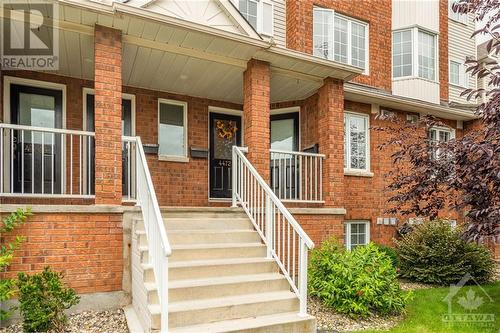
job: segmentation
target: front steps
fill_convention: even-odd
[[[299,317],[299,301],[273,260],[266,259],[266,250],[252,224],[242,210],[226,208],[196,209],[190,208],[164,212],[166,229],[172,248],[172,254],[169,260],[169,332],[176,333],[242,332],[249,333],[313,333],[316,329],[314,316]],[[134,229],[136,235],[143,280],[143,296],[147,301],[147,312],[146,319],[141,319],[147,331],[160,329],[160,310],[153,271],[149,261],[146,238],[143,229],[142,221],[136,221]]]

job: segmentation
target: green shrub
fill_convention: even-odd
[[[461,230],[450,226],[449,221],[443,220],[434,221],[415,226],[413,231],[396,242],[397,250],[400,260],[400,276],[415,281],[434,284],[447,285],[457,283],[466,273],[470,273],[477,283],[483,283],[488,281],[492,275],[494,266],[490,252],[486,247],[466,242],[461,236]]]
[[[384,245],[380,244],[376,244],[377,248],[378,246],[379,251],[385,253],[391,260],[393,267],[398,268],[400,265],[400,263],[398,255],[395,249],[391,247]]]
[[[25,210],[19,209],[9,215],[3,219],[0,225],[0,235],[4,235],[12,231],[25,222],[28,216],[32,215],[29,208]],[[9,266],[14,256],[14,252],[19,248],[24,240],[24,237],[16,236],[13,241],[0,245],[0,270],[2,271]],[[15,293],[15,279],[0,279],[0,304],[10,299]],[[0,309],[0,322],[8,318],[12,313],[13,308],[8,310]]]
[[[65,287],[61,281],[63,277],[62,273],[52,272],[48,266],[42,272],[31,276],[19,272],[17,284],[19,291],[20,312],[23,320],[23,328],[25,332],[45,332],[49,331],[64,332],[64,328],[67,322],[67,317],[64,311],[79,302],[79,298],[73,289]]]
[[[335,238],[325,242],[317,249],[312,252],[309,270],[309,281],[310,295],[320,298],[323,304],[336,310],[337,312],[347,314],[353,317],[364,317],[374,313],[383,314],[381,315],[402,313],[411,294],[402,291],[396,279],[396,271],[391,262],[390,258],[375,245],[371,242],[368,246],[356,247],[353,251],[348,251],[338,245]]]

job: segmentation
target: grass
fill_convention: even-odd
[[[383,332],[398,333],[465,333],[500,332],[500,282],[483,285],[480,287],[476,285],[462,287],[452,300],[452,314],[475,314],[477,319],[477,314],[490,314],[494,315],[494,321],[485,323],[475,322],[467,324],[456,321],[450,324],[443,321],[443,315],[448,314],[448,305],[443,299],[450,293],[450,288],[436,288],[416,290],[413,298],[408,305],[406,317],[395,328]],[[471,308],[470,312],[466,311],[461,303]],[[383,331],[361,331],[364,333],[381,332]],[[477,305],[477,309],[471,309]]]

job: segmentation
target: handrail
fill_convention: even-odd
[[[42,132],[60,134],[69,134],[76,135],[91,136],[95,136],[95,132],[84,131],[78,130],[74,130],[55,128],[42,127],[32,126],[20,125],[14,124],[0,123],[0,128],[4,128],[16,130],[25,130],[29,131]]]
[[[136,163],[137,185],[137,204],[140,205],[145,227],[146,235],[148,241],[149,253],[155,275],[158,288],[159,300],[161,311],[161,332],[166,333],[168,330],[168,257],[172,252],[157,199],[150,173],[140,137],[136,137]],[[131,138],[127,137],[123,139],[128,140]]]
[[[243,154],[248,149],[233,146],[232,155],[233,160],[232,167],[232,188],[233,194],[232,198],[233,206],[240,204],[249,217],[267,247],[267,258],[274,258],[293,290],[300,299],[300,314],[305,315],[307,311],[307,251],[315,247],[313,242],[254,167]],[[296,249],[297,242],[299,246],[298,253]]]
[[[273,153],[289,154],[294,155],[308,156],[315,157],[326,158],[326,155],[322,154],[305,152],[291,151],[282,150],[274,149],[270,149],[270,152]]]

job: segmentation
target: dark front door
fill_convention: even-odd
[[[14,148],[13,155],[13,189],[15,193],[61,194],[62,181],[62,135],[42,132],[22,131],[13,131]],[[20,125],[50,128],[62,128],[62,91],[12,84],[11,89],[11,123]]]
[[[132,136],[132,101],[129,99],[122,99],[122,135],[127,136]],[[126,150],[126,146],[124,143],[122,146],[122,192],[124,196],[128,196],[130,191],[129,186],[128,175],[131,163],[128,159],[129,157]],[[95,99],[93,94],[86,94],[86,115],[87,121],[86,130],[91,132],[95,131],[95,116],[94,103]],[[89,175],[90,179],[89,180],[90,193],[94,195],[95,181],[94,177],[95,163],[94,164],[95,149],[92,141],[89,148],[90,150],[90,157],[89,166],[90,170]]]
[[[241,117],[223,114],[211,113],[210,116],[210,198],[231,198],[232,184],[231,185],[232,149],[234,145],[241,146]]]

